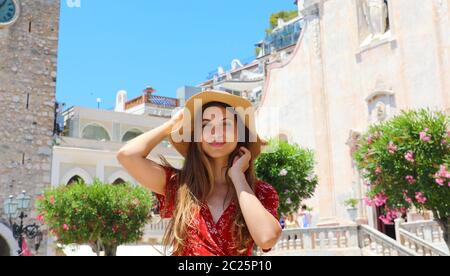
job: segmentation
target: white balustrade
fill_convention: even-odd
[[[450,256],[445,252],[434,246],[434,245],[423,239],[418,237],[415,235],[409,232],[404,229],[399,229],[398,234],[399,232],[399,242],[404,246],[409,248],[414,251],[418,254],[424,256]]]

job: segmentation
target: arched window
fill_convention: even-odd
[[[86,126],[83,130],[82,134],[82,138],[85,139],[101,141],[109,141],[111,140],[109,135],[105,128],[97,124],[93,124]]]
[[[85,184],[85,182],[83,178],[77,175],[76,175],[72,177],[67,183],[68,186],[79,183],[81,184]]]
[[[115,180],[112,184],[113,185],[121,185],[127,183],[121,178],[119,178]]]
[[[137,129],[133,129],[128,131],[123,135],[122,142],[127,142],[143,134],[143,132],[141,130]]]

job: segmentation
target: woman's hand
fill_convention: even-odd
[[[243,147],[241,147],[239,151],[239,155],[234,158],[232,167],[229,169],[228,174],[230,178],[234,178],[232,177],[244,174],[247,170],[248,170],[251,158],[251,153],[247,148]]]
[[[184,116],[184,108],[176,112],[174,116],[168,121],[168,123],[170,127],[170,132],[179,128],[182,123]]]

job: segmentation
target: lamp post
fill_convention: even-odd
[[[15,198],[11,194],[4,204],[4,211],[12,227],[13,234],[14,238],[18,241],[19,251],[18,250],[19,256],[23,253],[22,247],[24,238],[35,239],[35,248],[36,252],[39,249],[42,238],[42,233],[39,226],[35,224],[25,225],[24,227],[24,219],[28,217],[25,212],[30,208],[31,197],[26,194],[26,191],[22,191],[22,193]],[[20,219],[19,223],[15,223],[17,219]]]

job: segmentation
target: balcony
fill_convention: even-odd
[[[140,105],[144,104],[159,108],[173,109],[179,106],[179,101],[178,99],[161,96],[158,96],[149,94],[145,94],[140,97],[138,97],[129,101],[125,103],[125,110],[127,110]]]

